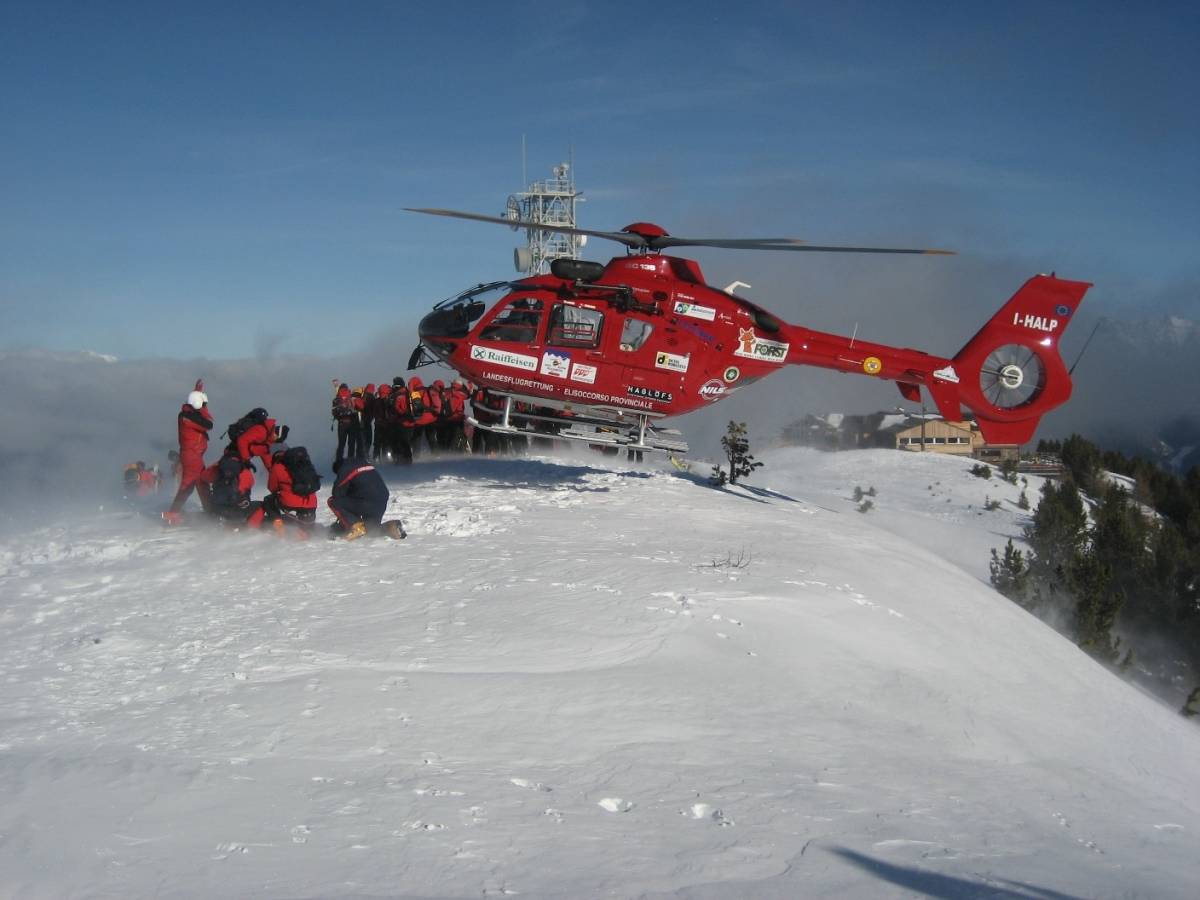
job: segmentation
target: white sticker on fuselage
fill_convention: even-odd
[[[472,345],[470,359],[530,371],[536,371],[538,367],[538,358],[481,345]]]

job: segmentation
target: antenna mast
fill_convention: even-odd
[[[570,162],[563,162],[553,167],[553,176],[545,181],[535,181],[523,192],[509,195],[504,216],[508,219],[570,227],[576,227],[576,205],[585,199],[577,189],[573,178],[573,150]],[[526,227],[527,246],[514,249],[514,263],[517,270],[528,275],[547,274],[551,260],[564,257],[578,259],[587,236],[568,235]],[[524,142],[523,138],[523,174],[524,178]]]

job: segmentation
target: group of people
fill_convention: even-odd
[[[440,378],[427,387],[417,375],[406,381],[397,375],[390,383],[370,384],[352,389],[347,383],[335,381],[336,391],[332,401],[331,412],[337,435],[335,465],[345,457],[362,456],[368,459],[403,464],[411,463],[415,453],[467,452],[469,445],[466,431],[467,403],[472,394],[465,382],[457,378],[447,386]]]
[[[360,455],[376,462],[411,464],[415,456],[424,453],[472,453],[493,455],[517,452],[525,446],[525,436],[499,433],[472,425],[470,418],[484,426],[499,424],[503,418],[505,399],[481,387],[455,377],[448,386],[440,378],[426,386],[418,375],[406,380],[398,376],[391,381],[351,388],[347,383],[334,379],[336,388],[331,407],[332,426],[338,432],[335,465],[346,456]],[[518,402],[512,409],[516,415],[540,412]]]
[[[374,463],[411,464],[415,454],[452,452],[497,454],[515,451],[525,439],[472,427],[468,411],[481,425],[498,424],[503,418],[504,398],[455,377],[448,386],[440,379],[427,386],[417,375],[406,380],[398,376],[391,381],[354,388],[337,380],[331,411],[337,442],[333,468],[335,479],[327,504],[335,516],[330,535],[353,540],[373,531],[399,539],[405,536],[400,521],[382,522],[389,501],[389,491]],[[321,480],[305,447],[286,447],[290,427],[278,423],[265,408],[256,407],[229,426],[221,437],[229,439],[218,461],[208,464],[205,459],[215,423],[200,379],[177,415],[179,451],[171,454],[172,473],[179,483],[173,502],[161,516],[171,526],[183,522],[183,507],[194,491],[204,511],[223,523],[236,528],[261,529],[265,523],[281,533],[307,538],[314,528]],[[158,490],[162,477],[157,467],[138,462],[125,467],[125,495],[143,497]],[[251,498],[259,468],[266,473],[268,494],[261,500]]]
[[[208,466],[204,461],[214,423],[202,381],[198,381],[178,413],[179,461],[179,486],[170,508],[161,515],[171,526],[183,522],[182,508],[194,490],[204,510],[222,523],[237,528],[260,529],[266,521],[279,533],[308,538],[314,528],[321,480],[305,448],[280,446],[288,439],[289,426],[278,424],[263,407],[255,408],[229,426],[224,435],[230,440],[218,461]],[[340,457],[335,466],[335,482],[327,502],[335,518],[329,536],[354,540],[373,532],[399,539],[405,536],[400,521],[383,522],[390,493],[381,476],[362,454]],[[267,496],[259,502],[252,499],[258,461],[267,475]]]

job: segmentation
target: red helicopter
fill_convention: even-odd
[[[413,212],[608,239],[625,245],[628,255],[603,263],[565,258],[553,260],[550,274],[479,285],[436,305],[419,323],[420,342],[409,362],[409,369],[441,361],[505,401],[496,422],[474,424],[497,432],[537,434],[645,451],[684,452],[688,449],[678,432],[659,427],[659,422],[718,401],[789,364],[815,366],[895,381],[906,400],[919,401],[924,386],[943,418],[958,422],[969,408],[988,443],[1019,444],[1030,440],[1042,415],[1068,400],[1073,386],[1058,349],[1060,339],[1091,283],[1035,275],[951,358],[826,333],[787,323],[733,292],[708,286],[696,262],[661,252],[683,246],[807,252],[946,254],[950,251],[813,245],[794,239],[694,239],[675,237],[656,225],[639,221],[615,233],[438,209],[408,209]]]

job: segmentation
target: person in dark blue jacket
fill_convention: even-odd
[[[327,503],[337,519],[330,529],[331,537],[344,536],[346,540],[356,540],[371,531],[380,532],[383,528],[382,519],[388,505],[389,491],[384,481],[375,468],[360,455],[344,459],[335,469],[335,483]]]

